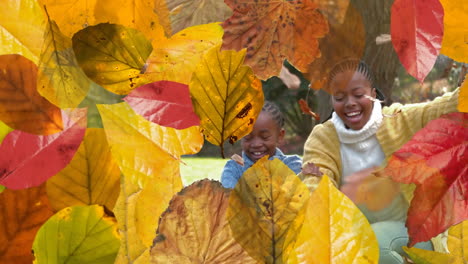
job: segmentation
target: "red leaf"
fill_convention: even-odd
[[[177,129],[184,129],[193,126],[198,126],[200,122],[199,117],[195,114],[190,96],[188,85],[170,81],[159,81],[141,86],[133,91],[123,99],[133,108],[134,111],[148,120],[162,126],[171,127]]]
[[[443,25],[444,11],[442,6],[438,0],[427,0],[423,1],[417,0],[395,0],[392,6],[391,13],[391,37],[394,48],[402,64],[410,74],[423,83],[425,78],[432,68],[440,51],[443,34]]]
[[[430,122],[421,130],[414,135],[412,139],[399,150],[392,155],[386,168],[385,172],[398,182],[417,184],[408,214],[407,225],[410,238],[410,246],[421,241],[426,241],[444,231],[449,227],[462,221],[468,219],[468,113],[450,113]]]
[[[69,113],[62,111],[64,130],[61,132],[49,135],[35,135],[16,130],[7,135],[0,146],[0,184],[5,186],[10,189],[19,189],[37,186],[44,182],[64,168],[70,162],[78,148],[84,136],[86,128],[86,109],[75,109]]]

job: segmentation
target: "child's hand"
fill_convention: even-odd
[[[311,162],[308,162],[302,169],[302,174],[305,175],[322,176],[323,174],[320,170],[318,166]]]
[[[242,166],[244,166],[244,162],[242,157],[237,154],[235,154],[231,156],[231,159],[235,161],[237,163]]]

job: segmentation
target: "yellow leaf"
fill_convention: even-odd
[[[458,104],[458,111],[468,113],[468,73],[465,77],[465,79],[460,89],[459,99]]]
[[[282,162],[277,159],[270,161],[263,157],[244,173],[231,194],[227,215],[234,237],[253,258],[262,263],[287,263],[296,236],[286,236],[286,234],[297,234],[304,219],[304,209],[310,193],[306,185],[302,183],[298,176]],[[324,250],[323,246],[315,247]]]
[[[464,0],[440,0],[441,3],[444,9],[444,32],[441,49],[440,53],[445,55],[459,62],[468,63],[468,29],[465,22],[468,21],[468,1]]]
[[[166,36],[170,36],[172,35],[172,31],[170,17],[169,10],[166,3],[166,0],[154,0],[154,11],[157,16],[158,16],[160,24],[163,28]],[[160,33],[159,37],[163,35],[161,34]]]
[[[408,255],[414,263],[421,264],[443,264],[447,263],[454,264],[453,260],[455,260],[449,254],[441,253],[439,252],[426,250],[412,247],[413,248],[409,248],[404,246],[403,249]]]
[[[66,36],[70,37],[76,32],[88,26],[95,25],[101,23],[110,23],[119,24],[127,27],[131,27],[140,31],[148,38],[155,38],[164,34],[164,30],[161,26],[158,18],[154,11],[154,4],[153,0],[134,0],[130,1],[124,0],[88,0],[84,1],[68,0],[39,0],[41,6],[45,5],[51,18],[56,21],[61,30]]]
[[[118,221],[119,231],[122,237],[119,252],[116,259],[116,264],[145,264],[149,263],[149,250],[158,227],[159,217],[169,204],[169,202],[173,195],[182,188],[178,167],[178,162],[170,159],[160,165],[162,167],[167,166],[168,175],[160,175],[170,180],[157,180],[143,188],[131,182],[130,177],[123,175],[121,177],[121,191],[115,207],[114,212]]]
[[[14,130],[8,126],[4,123],[0,121],[0,145],[6,135],[10,132]]]
[[[205,55],[193,75],[190,84],[190,92],[195,111],[200,118],[201,126],[206,139],[213,144],[222,147],[224,141],[228,139],[231,144],[248,134],[252,129],[256,119],[263,105],[264,100],[261,81],[254,75],[250,67],[243,65],[244,59],[246,53],[245,49],[239,52],[233,51],[220,51],[220,44],[209,50]]]
[[[223,1],[213,0],[166,0],[168,9],[170,10],[171,23],[173,32],[178,32],[191,26],[224,21],[232,15],[232,11]]]
[[[120,171],[117,165],[112,159],[109,147],[106,140],[104,130],[97,128],[88,128],[83,141],[69,165],[64,169],[47,181],[47,193],[52,207],[56,212],[68,206],[79,205],[88,205],[97,204],[102,205],[112,211],[119,194],[120,176]]]
[[[365,217],[349,198],[335,188],[334,184],[324,175],[318,187],[312,194],[308,203],[303,226],[297,235],[297,240],[295,246],[295,251],[298,263],[312,263],[323,264],[332,263],[337,264],[360,263],[378,263],[379,251],[377,239],[369,223]]]
[[[455,257],[455,261],[450,263],[459,264],[468,263],[468,220],[449,228],[448,235],[448,248],[451,254],[451,255]],[[443,262],[438,262],[441,263]]]
[[[38,62],[43,40],[45,21],[44,15],[39,4],[34,0],[1,0],[0,17],[0,55],[7,54],[20,54],[27,58],[35,63]]]
[[[61,108],[73,108],[78,106],[81,101],[85,98],[90,86],[90,81],[79,66],[76,60],[72,47],[71,39],[62,34],[54,21],[49,20],[46,29],[44,39],[45,39],[38,67],[38,73],[37,88],[39,93],[49,101]]]
[[[163,36],[158,39],[157,44],[153,45],[154,48],[146,63],[147,65],[146,74],[147,78],[153,82],[161,80],[166,80],[178,82],[185,84],[189,83],[193,72],[200,61],[205,51],[215,45],[221,43],[223,32],[222,27],[216,23],[210,24],[191,27],[181,31],[169,38]]]
[[[146,60],[150,54],[152,49],[150,41],[146,39],[142,33],[134,29],[114,24],[106,23],[88,27],[76,33],[72,38],[73,44],[73,49],[78,62],[88,77],[110,91],[119,94],[127,94],[140,85],[147,82],[142,80],[141,72]]]
[[[199,263],[221,263],[225,264],[244,263],[256,263],[234,239],[232,232],[228,224],[225,213],[228,206],[229,198],[229,191],[223,188],[219,182],[204,180],[195,183],[185,188],[171,200],[169,207],[162,215],[154,245],[151,250],[151,263],[159,263],[163,264],[170,263],[184,264]]]
[[[187,129],[179,130],[172,128],[160,126],[147,120],[143,117],[138,115],[129,107],[127,103],[120,103],[112,105],[98,105],[98,109],[101,115],[106,133],[113,157],[117,162],[123,174],[131,178],[133,183],[137,183],[141,186],[145,186],[148,181],[154,181],[163,180],[171,175],[172,166],[162,166],[170,160],[178,161],[181,155],[198,153],[203,143],[203,138],[197,126],[193,126]]]

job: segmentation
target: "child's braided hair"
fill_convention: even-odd
[[[284,117],[281,111],[278,106],[274,103],[270,101],[265,101],[263,106],[262,108],[262,112],[264,112],[268,113],[277,124],[279,129],[283,128],[285,121]]]

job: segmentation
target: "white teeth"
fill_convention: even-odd
[[[264,152],[253,152],[254,155],[260,155]]]
[[[351,117],[354,116],[358,115],[361,113],[359,112],[350,112],[352,113],[347,113],[346,115]]]

